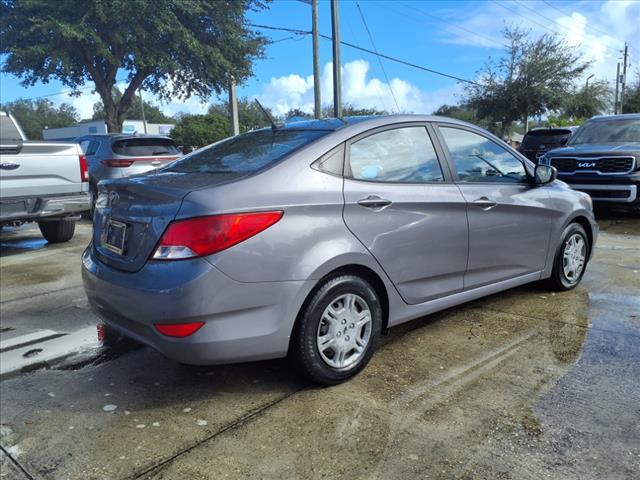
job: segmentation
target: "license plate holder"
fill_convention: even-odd
[[[107,224],[107,229],[105,239],[103,244],[105,248],[119,255],[123,255],[126,236],[127,225],[125,223],[114,220],[109,220]]]

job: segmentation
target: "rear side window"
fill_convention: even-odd
[[[276,162],[299,149],[328,134],[330,130],[276,130],[266,129],[247,133],[227,139],[195,152],[171,164],[166,170],[170,171],[188,173],[249,173],[258,171]]]
[[[96,141],[85,140],[79,143],[82,150],[85,155],[94,155],[96,152],[98,148],[99,143]]]
[[[144,156],[167,155],[179,155],[180,151],[171,139],[153,138],[129,138],[115,141],[112,145],[113,152],[118,155],[129,156]]]
[[[0,142],[3,144],[14,144],[21,141],[22,137],[20,133],[9,116],[0,115]]]
[[[444,180],[442,171],[433,145],[425,127],[417,126],[383,131],[364,138],[352,144],[350,149],[349,164],[353,178],[359,180],[382,182],[411,183],[440,182]]]

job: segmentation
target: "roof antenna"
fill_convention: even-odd
[[[276,123],[273,118],[269,113],[263,106],[256,97],[254,100],[262,112],[267,118],[271,124],[271,128],[274,132],[275,131],[279,128],[283,127],[283,124],[279,123]]]

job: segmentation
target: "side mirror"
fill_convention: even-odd
[[[535,166],[534,175],[534,180],[535,184],[540,185],[544,185],[553,182],[557,177],[557,169],[552,166],[540,164]]]

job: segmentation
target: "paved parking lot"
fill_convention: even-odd
[[[29,346],[43,349],[24,360],[32,368],[48,366],[29,373],[8,372],[0,384],[0,442],[3,479],[108,479],[333,478],[594,479],[633,479],[640,470],[640,221],[630,214],[606,212],[600,215],[601,235],[594,258],[580,287],[566,294],[550,294],[541,285],[529,285],[414,321],[392,330],[365,371],[351,382],[332,388],[315,388],[299,380],[282,361],[205,368],[178,365],[147,348],[125,348],[105,353],[83,336],[59,335],[92,329],[97,320],[88,309],[81,286],[79,254],[90,236],[90,224],[81,225],[72,243],[47,247],[35,228],[1,233],[1,342],[50,329],[54,338]],[[57,341],[69,355],[46,357],[49,341]]]

